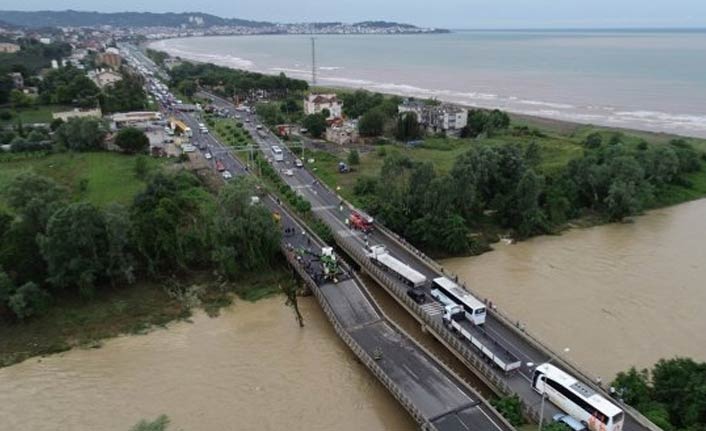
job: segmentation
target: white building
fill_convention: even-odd
[[[398,106],[398,111],[400,114],[407,113],[411,113],[415,114],[421,126],[428,130],[437,132],[440,131],[449,132],[460,131],[467,123],[468,110],[462,108],[446,104],[435,105],[416,100],[412,100],[408,99]]]
[[[304,102],[304,110],[307,115],[321,113],[324,109],[328,109],[330,113],[327,119],[340,118],[342,115],[343,102],[339,100],[335,94],[309,94]]]

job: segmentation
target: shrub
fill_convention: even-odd
[[[18,319],[23,320],[29,317],[43,313],[47,308],[49,304],[50,298],[49,294],[31,281],[18,288],[16,292],[8,298],[8,305]]]

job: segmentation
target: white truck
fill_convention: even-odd
[[[519,369],[521,365],[521,361],[514,355],[489,337],[482,329],[468,321],[464,308],[460,305],[452,303],[444,306],[443,322],[449,329],[455,332],[468,341],[480,351],[482,355],[489,359],[497,366],[501,369],[506,372]]]
[[[389,253],[385,246],[381,245],[375,245],[366,250],[366,255],[372,262],[381,267],[396,274],[405,284],[415,288],[424,286],[428,280],[425,276],[406,264],[397,259]]]

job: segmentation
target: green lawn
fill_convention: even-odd
[[[35,159],[24,159],[0,163],[0,189],[17,174],[24,171],[33,171],[53,178],[70,189],[75,198],[84,198],[97,205],[105,205],[113,201],[125,204],[129,204],[136,193],[142,190],[146,182],[137,178],[134,171],[136,156],[131,156],[106,152],[94,153],[61,153]],[[164,162],[158,159],[146,158],[149,169],[154,169]],[[81,183],[84,178],[88,183],[85,191],[81,191]]]
[[[0,125],[15,124],[20,119],[23,124],[44,123],[50,123],[52,120],[52,112],[58,112],[72,110],[74,107],[62,105],[39,105],[26,108],[21,108],[16,111],[9,110],[14,113],[12,119],[8,120],[0,120]],[[0,110],[4,110],[1,107]]]

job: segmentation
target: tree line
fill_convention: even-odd
[[[185,172],[156,174],[149,181],[145,190],[137,195],[130,206],[114,204],[103,207],[72,199],[67,190],[50,178],[29,172],[16,175],[1,192],[5,206],[0,211],[0,317],[22,320],[45,311],[57,297],[77,296],[89,299],[101,288],[131,284],[141,277],[165,277],[196,269],[217,269],[224,277],[235,278],[245,273],[270,267],[278,255],[280,234],[268,210],[261,206],[251,204],[250,198],[256,191],[251,179],[237,179],[223,188],[217,196],[209,193],[195,176]]]
[[[170,71],[172,88],[186,89],[193,93],[198,86],[207,87],[225,96],[230,97],[236,96],[242,98],[256,97],[260,91],[265,92],[268,97],[284,97],[291,93],[300,93],[308,89],[308,83],[303,80],[288,78],[284,73],[274,76],[241,70],[232,69],[212,64],[195,64],[186,62],[175,67]]]
[[[639,145],[634,148],[623,143],[618,138],[596,147],[586,146],[583,156],[570,162],[565,167],[545,176],[540,173],[541,152],[538,144],[493,146],[476,143],[456,160],[448,175],[438,174],[430,162],[419,162],[397,153],[387,155],[378,176],[358,178],[354,191],[370,212],[376,215],[381,222],[420,246],[435,252],[458,254],[479,252],[487,248],[486,238],[473,232],[483,232],[490,225],[511,231],[514,237],[523,238],[549,232],[571,219],[590,213],[615,222],[638,213],[652,204],[657,193],[665,187],[674,184],[689,186],[686,175],[702,168],[702,156],[684,140],[674,140],[665,145]]]
[[[619,373],[611,385],[616,397],[637,409],[660,428],[666,431],[680,430],[699,431],[706,430],[706,362],[699,363],[689,358],[674,358],[657,362],[651,370],[645,369],[639,371],[633,367],[627,371]]]

